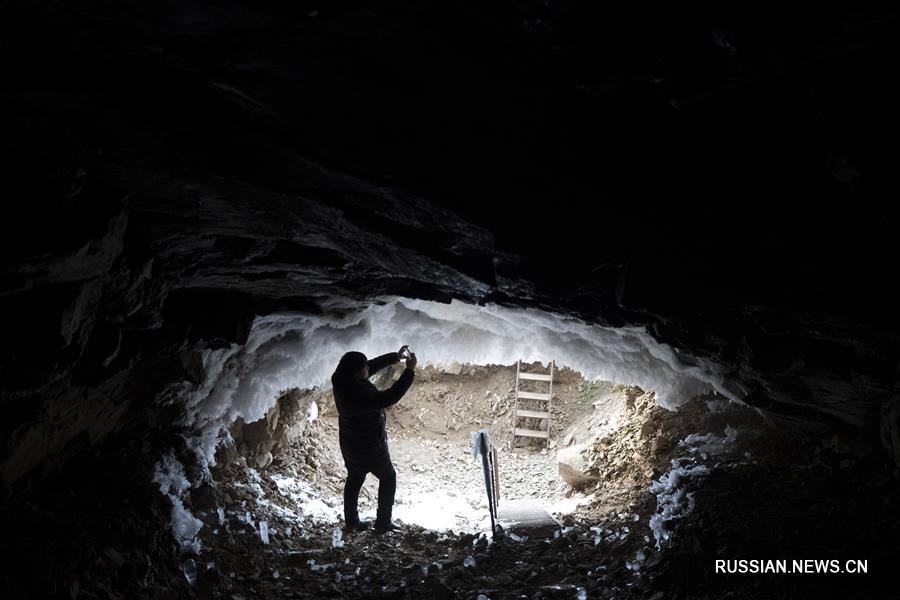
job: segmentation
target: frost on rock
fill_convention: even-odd
[[[491,449],[492,445],[490,430],[486,429],[482,429],[476,432],[471,432],[471,443],[470,452],[473,463],[481,453],[481,436],[483,435],[485,439],[486,447]]]
[[[737,440],[737,432],[733,427],[727,426],[724,436],[719,436],[713,433],[708,433],[703,435],[697,434],[692,434],[679,442],[679,446],[687,448],[690,453],[695,454],[700,454],[704,459],[708,456],[714,456],[722,453]]]
[[[656,540],[656,546],[658,550],[670,539],[671,531],[667,526],[669,522],[690,513],[694,507],[693,496],[681,487],[683,481],[695,477],[703,476],[709,474],[709,470],[705,465],[684,466],[685,459],[673,459],[671,468],[656,481],[651,484],[650,492],[657,496],[657,513],[652,516],[649,523],[651,529]]]
[[[344,546],[344,542],[342,538],[342,529],[338,527],[333,530],[332,535],[332,548],[340,548]]]
[[[173,535],[180,545],[182,552],[191,552],[199,554],[201,550],[201,543],[197,536],[203,525],[183,504],[184,493],[190,488],[190,483],[185,475],[183,467],[171,451],[156,464],[153,481],[159,485],[160,492],[168,497],[172,503],[171,520],[171,527]]]
[[[722,437],[713,433],[689,435],[679,442],[679,447],[686,448],[689,456],[672,459],[670,469],[651,485],[650,491],[657,496],[657,513],[652,516],[649,524],[655,538],[658,550],[670,539],[671,533],[668,523],[689,514],[694,508],[693,494],[684,491],[684,481],[707,475],[710,471],[706,465],[698,462],[698,458],[705,460],[710,457],[718,455],[726,451],[737,440],[737,431],[729,426]]]
[[[636,573],[640,571],[641,567],[646,559],[646,553],[642,550],[638,550],[635,555],[634,560],[626,562],[626,568]]]
[[[707,408],[710,414],[720,414],[726,410],[730,402],[730,400],[723,398],[712,398],[714,399],[707,400],[706,403]]]

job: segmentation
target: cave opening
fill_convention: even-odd
[[[498,460],[500,502],[533,498],[558,517],[569,515],[590,500],[581,487],[594,479],[576,474],[577,451],[582,449],[589,435],[598,436],[615,430],[625,405],[624,386],[602,381],[585,381],[578,373],[566,368],[557,370],[550,420],[533,418],[522,422],[538,430],[550,429],[550,439],[513,437],[516,365],[476,365],[453,363],[443,370],[429,365],[417,368],[415,384],[399,403],[385,410],[391,455],[398,474],[398,490],[394,514],[402,522],[441,532],[490,532],[488,506],[481,464],[472,453],[472,433],[488,429]],[[337,414],[331,389],[290,390],[282,394],[263,420],[247,424],[240,421],[229,429],[238,455],[251,468],[267,472],[280,487],[295,485],[298,480],[308,482],[326,504],[339,509],[345,472],[337,440]],[[378,480],[371,475],[363,487],[360,505],[363,519],[374,519]],[[376,386],[386,387],[403,367],[399,366],[376,375]],[[299,504],[298,514],[314,510]],[[336,520],[339,514],[329,511],[322,514]],[[558,460],[564,460],[565,472],[561,475]]]
[[[613,549],[605,559],[635,576],[645,562],[669,544],[673,524],[694,510],[693,490],[716,464],[742,465],[752,460],[738,431],[760,427],[759,414],[729,397],[733,390],[715,364],[681,354],[651,338],[642,329],[602,327],[541,311],[391,297],[360,307],[336,307],[324,314],[280,313],[256,317],[245,344],[201,350],[203,377],[171,387],[164,396],[183,407],[184,447],[179,455],[168,453],[156,465],[156,481],[172,502],[172,530],[185,556],[199,558],[234,583],[250,562],[272,586],[316,574],[358,591],[398,569],[407,585],[426,585],[428,568],[463,568],[489,558],[503,543],[548,544],[560,539]],[[421,359],[411,390],[385,413],[391,455],[399,477],[393,515],[404,525],[400,540],[343,530],[341,492],[346,474],[338,445],[337,414],[328,378],[343,351],[363,348],[370,357],[408,343]],[[530,536],[527,530],[504,531],[499,546],[490,535],[488,503],[481,465],[472,455],[473,431],[490,431],[499,464],[499,506],[524,499],[539,504],[555,522],[554,530]],[[513,437],[518,360],[524,369],[538,371],[556,363],[550,418],[528,420],[528,427],[550,430],[549,440]],[[371,552],[384,545],[401,544],[404,565],[373,563]],[[378,480],[369,476],[360,496],[361,517],[374,517]],[[371,378],[379,389],[389,385],[404,367],[396,364]],[[552,582],[556,574],[529,572],[530,580]],[[583,588],[604,562],[585,567]],[[524,392],[539,381],[519,381]]]
[[[40,500],[41,513],[26,505],[21,527],[38,528],[32,546],[58,529],[69,531],[62,554],[89,547],[95,569],[74,574],[69,592],[81,585],[130,586],[135,578],[149,593],[235,597],[450,597],[459,592],[490,597],[541,590],[542,597],[645,597],[652,586],[665,585],[671,564],[718,556],[731,549],[771,550],[770,539],[788,539],[778,556],[813,555],[824,547],[841,560],[856,560],[861,546],[877,558],[892,548],[870,525],[893,532],[892,476],[878,456],[841,435],[815,441],[807,424],[774,418],[731,398],[735,387],[714,363],[680,353],[633,328],[609,328],[542,311],[389,297],[367,304],[339,304],[318,313],[275,313],[255,317],[245,340],[227,345],[199,342],[183,356],[188,378],[163,389],[158,404],[175,424],[153,439],[108,439],[97,463],[86,462]],[[344,350],[363,349],[373,356],[409,342],[421,360],[413,387],[388,413],[388,433],[399,480],[395,515],[404,525],[399,533],[344,532],[340,491],[345,473],[338,449],[334,402],[327,379]],[[499,454],[501,502],[526,498],[538,502],[558,523],[552,537],[509,531],[491,538],[481,467],[470,455],[472,430],[490,429]],[[512,446],[510,411],[517,358],[534,371],[556,360],[551,448],[536,443]],[[122,514],[133,524],[127,540],[111,530],[79,542],[78,530],[104,531],[110,514]],[[372,516],[377,484],[370,476],[361,497],[362,517]],[[840,530],[847,547],[828,546],[820,524]],[[131,560],[139,563],[107,580],[108,567]],[[779,503],[759,503],[752,490],[760,487]],[[398,376],[387,370],[374,378],[379,389]],[[115,472],[122,496],[104,494]],[[702,584],[717,594],[725,585],[712,578]]]

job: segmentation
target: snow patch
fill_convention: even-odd
[[[440,532],[452,531],[473,533],[490,530],[490,519],[485,501],[484,507],[474,507],[469,498],[460,495],[452,496],[443,491],[423,491],[414,488],[406,490],[395,506],[393,513],[396,518],[405,523],[418,525],[424,528]]]
[[[327,503],[323,497],[306,482],[302,480],[277,474],[271,474],[272,479],[275,483],[280,494],[290,499],[295,503],[300,517],[316,523],[324,524],[337,523],[340,517],[340,512],[335,508]]]
[[[155,466],[153,481],[159,485],[160,492],[170,498],[172,503],[171,520],[171,526],[174,537],[180,543],[182,552],[199,554],[202,546],[197,536],[203,525],[183,504],[184,493],[190,488],[190,483],[185,475],[182,464],[175,458],[174,453],[168,452]]]
[[[574,513],[577,508],[588,503],[593,499],[589,496],[582,495],[577,493],[568,498],[563,498],[557,501],[548,507],[546,511],[553,515],[568,515]]]

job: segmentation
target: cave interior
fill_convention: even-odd
[[[0,160],[4,166],[0,343],[2,587],[7,598],[628,598],[895,598],[900,531],[900,237],[896,167],[900,160],[900,13],[880,5],[807,6],[748,3],[649,6],[576,0],[432,3],[335,1],[9,2],[0,4]],[[420,361],[410,393],[386,414],[398,483],[396,514],[404,527],[386,535],[341,530],[343,470],[330,376],[344,351],[359,350],[371,357],[410,344]],[[553,535],[490,531],[481,467],[470,451],[473,431],[490,430],[499,458],[500,503],[527,498],[540,503],[558,523]],[[547,444],[512,439],[516,363],[558,367],[550,418]],[[836,572],[718,572],[717,563],[747,561],[834,561]],[[363,515],[373,515],[378,484],[370,477],[360,497]],[[399,374],[389,369],[375,381],[382,388]]]

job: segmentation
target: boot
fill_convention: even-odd
[[[380,534],[398,530],[401,528],[400,525],[392,521],[380,522],[376,520],[374,527],[375,533]]]
[[[358,520],[354,522],[346,523],[344,527],[345,531],[353,531],[357,532],[366,530],[371,524],[371,521],[365,520]]]

